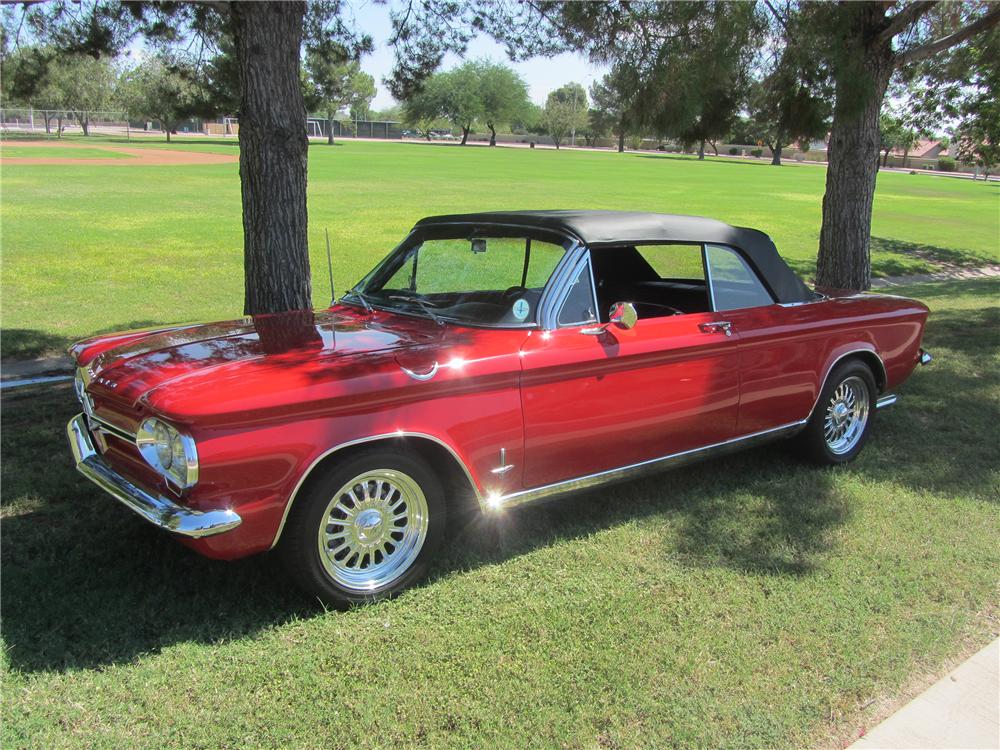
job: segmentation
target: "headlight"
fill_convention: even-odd
[[[136,444],[143,458],[158,472],[180,489],[185,489],[194,485],[198,478],[198,458],[194,440],[164,421],[154,418],[150,418],[143,421],[136,435]]]

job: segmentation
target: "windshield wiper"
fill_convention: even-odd
[[[419,296],[395,295],[389,295],[387,299],[397,300],[416,303],[420,308],[440,326],[445,325],[444,321],[439,315],[435,313],[431,304],[427,302]]]
[[[357,298],[365,309],[369,314],[373,313],[373,308],[366,298],[363,293],[356,289],[352,289],[344,296],[353,296]]]

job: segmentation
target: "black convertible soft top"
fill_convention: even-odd
[[[598,210],[531,210],[527,211],[504,211],[434,216],[421,219],[414,229],[428,228],[434,225],[450,224],[466,225],[473,229],[483,230],[492,225],[507,225],[549,230],[573,236],[591,248],[662,243],[720,244],[738,249],[757,271],[781,303],[808,301],[816,297],[781,258],[769,236],[755,229],[732,226],[710,218],[668,214]]]

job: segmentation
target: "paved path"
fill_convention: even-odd
[[[989,265],[979,268],[959,268],[949,271],[937,273],[877,278],[872,278],[872,289],[884,288],[888,287],[929,282],[992,278],[1000,276],[1000,265]]]
[[[963,750],[1000,748],[1000,638],[980,651],[853,744],[851,750]]]

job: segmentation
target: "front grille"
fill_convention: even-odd
[[[127,406],[110,400],[106,401],[99,395],[89,394],[90,375],[85,368],[79,368],[75,382],[77,395],[83,409],[94,446],[112,468],[147,488],[164,488],[164,479],[143,458],[136,445],[136,433],[140,420],[138,416],[129,413]]]

